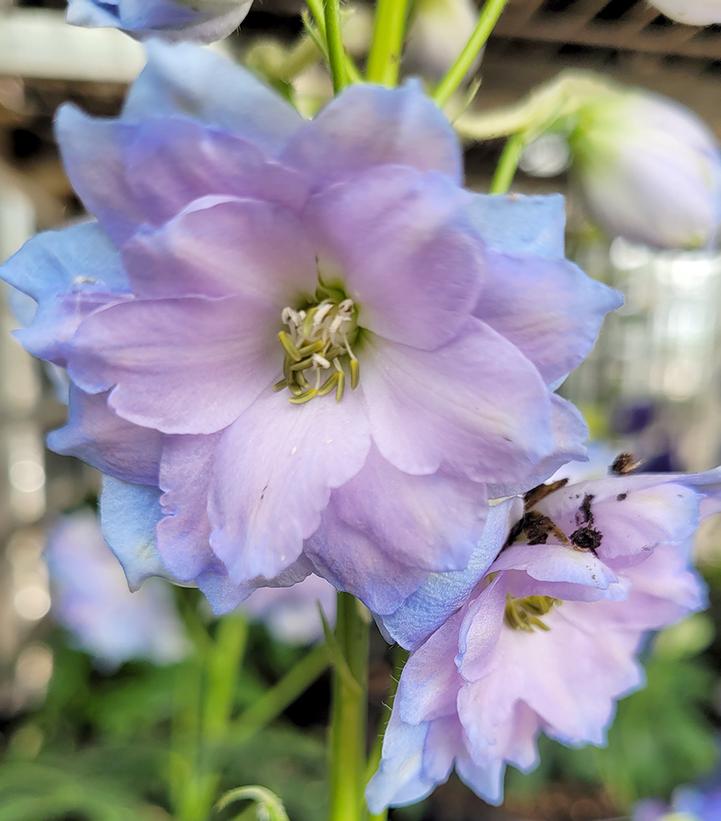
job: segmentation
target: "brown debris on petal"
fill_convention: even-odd
[[[621,453],[615,459],[610,468],[610,473],[615,475],[624,476],[633,472],[641,466],[641,461],[636,459],[632,453]]]
[[[541,484],[528,491],[524,496],[524,504],[526,512],[530,510],[541,501],[551,494],[567,485],[569,480],[565,478],[549,484]]]

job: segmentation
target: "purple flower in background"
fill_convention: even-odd
[[[143,659],[162,664],[177,662],[185,656],[188,648],[183,629],[174,607],[172,591],[168,584],[158,579],[151,580],[139,592],[131,593],[122,571],[103,539],[97,517],[87,510],[64,516],[50,533],[45,554],[50,576],[52,596],[52,612],[57,622],[69,631],[78,647],[95,657],[102,666],[113,668],[126,661]]]
[[[721,468],[698,475],[621,475],[570,485],[559,483],[538,487],[521,499],[508,500],[497,506],[497,518],[508,526],[495,528],[493,536],[499,555],[460,609],[456,609],[457,584],[449,582],[451,617],[428,637],[428,624],[419,620],[414,638],[405,623],[406,646],[416,647],[403,673],[385,742],[381,767],[368,788],[370,809],[416,802],[447,778],[452,769],[479,795],[491,803],[501,802],[506,764],[528,771],[537,765],[536,739],[541,732],[567,745],[603,744],[618,699],[642,685],[643,675],[637,657],[647,633],[669,625],[705,605],[703,581],[689,566],[690,545],[701,517],[721,510]],[[436,602],[444,597],[440,581],[433,591]]]
[[[242,608],[252,618],[263,622],[276,639],[289,644],[309,644],[323,639],[324,635],[319,610],[319,604],[327,620],[332,625],[335,619],[336,594],[334,588],[316,575],[310,575],[301,582],[289,588],[265,588],[257,590],[243,603]]]
[[[636,805],[633,812],[632,821],[717,821],[721,816],[721,787],[716,783],[707,786],[689,787],[681,787],[675,790],[669,803],[653,799],[642,801]]]
[[[691,25],[699,25],[703,26],[721,23],[721,0],[650,0],[651,4],[673,20]]]
[[[716,243],[721,225],[721,149],[713,133],[700,118],[680,104],[659,95],[636,90],[619,90],[597,94],[579,113],[578,125],[571,138],[576,177],[591,215],[610,237],[618,236],[659,248],[690,249],[709,247]]]
[[[69,426],[51,435],[52,448],[84,459],[107,474],[102,506],[105,532],[134,586],[155,572],[202,588],[218,612],[232,609],[255,587],[291,585],[314,571],[381,614],[392,612],[434,572],[464,569],[483,530],[489,496],[526,489],[584,450],[585,426],[574,408],[551,391],[589,352],[605,314],[619,304],[619,296],[564,259],[562,198],[485,197],[463,189],[461,147],[447,120],[414,82],[396,90],[353,85],[309,123],[246,71],[199,47],[152,44],[148,66],[132,88],[120,120],[91,119],[70,105],[61,110],[56,127],[67,171],[85,205],[99,221],[39,236],[3,267],[2,276],[38,301],[36,319],[18,335],[30,352],[67,367],[72,381]]]
[[[139,38],[159,37],[169,40],[196,40],[202,42],[210,42],[221,39],[233,32],[246,17],[253,0],[68,0],[67,21],[78,26],[101,27],[117,27]]]

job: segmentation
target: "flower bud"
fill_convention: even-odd
[[[721,0],[651,0],[651,4],[672,20],[691,25],[708,25],[721,23]]]
[[[408,69],[432,80],[440,79],[451,66],[466,44],[475,26],[477,17],[477,8],[471,0],[418,0],[414,19],[409,30],[405,59]]]
[[[675,249],[703,248],[714,244],[721,226],[721,150],[712,132],[698,117],[680,105],[664,97],[636,90],[622,91],[611,89],[582,107],[578,113],[578,123],[570,137],[574,158],[574,170],[590,214],[610,236],[621,236],[656,247]]]
[[[202,42],[210,42],[224,38],[238,27],[249,11],[253,0],[116,0],[110,3],[99,0],[69,0],[67,15],[68,22],[74,25],[93,27],[116,27],[140,39],[155,36],[170,40],[196,40]]]

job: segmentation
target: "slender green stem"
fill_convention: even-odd
[[[306,4],[315,24],[315,30],[311,25],[306,15],[304,13],[303,18],[310,35],[316,44],[321,50],[325,57],[330,63],[327,43],[325,15],[324,8],[324,0],[306,0]],[[344,54],[346,75],[349,81],[355,83],[362,82],[362,76],[351,55],[346,52]]]
[[[379,83],[393,88],[397,83],[409,10],[409,0],[377,0],[372,43],[368,61],[367,77],[370,82]]]
[[[345,49],[342,38],[342,32],[340,12],[340,0],[324,0],[324,15],[326,39],[329,63],[333,82],[334,91],[337,95],[348,83],[346,68],[346,58]]]
[[[367,705],[367,678],[369,638],[369,626],[366,614],[357,600],[348,594],[339,592],[337,599],[336,632],[337,643],[347,662],[347,667],[354,680],[349,682],[336,667],[333,677],[333,696],[330,737],[330,821],[362,821],[366,816],[364,799],[365,779]]]
[[[508,192],[515,176],[523,151],[526,145],[526,132],[520,132],[509,137],[505,144],[491,183],[489,193],[494,194],[504,194]]]
[[[433,98],[440,107],[444,106],[453,94],[461,85],[490,36],[508,1],[509,0],[487,0],[480,14],[475,28],[465,47],[438,86],[433,94]]]
[[[248,636],[248,627],[246,619],[238,614],[224,617],[218,625],[216,640],[208,659],[207,670],[207,679],[204,710],[204,731],[206,739],[212,743],[222,740],[225,736],[232,711],[240,667]]]
[[[193,697],[181,722],[175,730],[175,744],[177,748],[172,763],[176,783],[176,813],[179,821],[205,821],[210,815],[220,779],[214,753],[225,740],[233,706],[239,670],[247,639],[247,623],[241,615],[226,616],[218,625],[215,639],[211,640],[205,630],[200,633],[200,621],[196,616],[192,623],[195,628],[197,652],[192,664],[190,681],[179,682],[182,687],[193,687]]]
[[[328,668],[330,664],[328,649],[324,643],[315,647],[294,666],[288,673],[242,714],[233,725],[232,733],[236,741],[246,741],[283,713],[285,709],[299,698]]]

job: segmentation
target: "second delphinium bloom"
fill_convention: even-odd
[[[3,276],[40,303],[33,325],[19,333],[30,352],[66,367],[72,381],[69,425],[50,438],[54,449],[82,457],[108,475],[102,506],[106,533],[135,585],[154,572],[201,586],[217,611],[230,610],[256,586],[293,583],[314,570],[380,614],[392,612],[433,572],[464,569],[484,527],[489,496],[528,487],[583,450],[585,428],[574,408],[551,391],[590,350],[604,315],[619,304],[618,294],[587,277],[564,258],[562,199],[485,198],[462,188],[462,151],[450,124],[415,83],[394,91],[366,85],[351,86],[310,123],[248,73],[204,49],[156,44],[119,120],[94,119],[69,106],[59,112],[58,135],[66,167],[79,196],[98,221],[37,237],[3,268]]]
[[[638,656],[650,631],[658,630],[705,606],[705,586],[690,564],[691,543],[701,518],[721,510],[721,468],[699,475],[659,474],[618,475],[570,485],[561,480],[495,506],[485,539],[496,547],[497,558],[490,568],[438,579],[424,595],[429,608],[416,606],[403,618],[397,615],[383,627],[413,651],[402,675],[384,745],[382,763],[368,790],[371,810],[417,802],[449,777],[452,768],[480,796],[492,804],[502,801],[505,768],[509,764],[527,772],[538,764],[537,740],[541,732],[569,746],[603,745],[618,699],[644,684]],[[447,618],[435,632],[426,613],[430,609],[440,622],[444,605]]]

